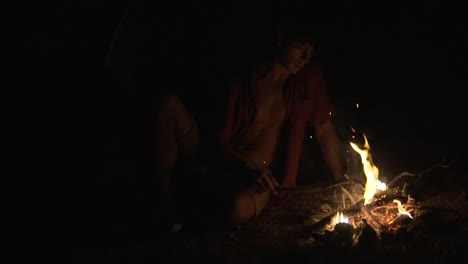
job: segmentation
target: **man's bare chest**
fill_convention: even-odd
[[[267,128],[271,129],[275,128],[280,127],[283,122],[285,118],[285,106],[284,97],[281,90],[269,93],[265,92],[258,92],[254,94],[254,99],[255,105],[253,129],[258,130]]]

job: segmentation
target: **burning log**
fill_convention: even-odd
[[[336,245],[347,247],[353,245],[354,241],[353,239],[355,231],[354,227],[350,224],[346,223],[339,223],[335,225],[334,234],[335,232],[334,240]]]
[[[356,246],[363,248],[369,249],[371,248],[375,248],[379,239],[379,237],[375,230],[365,221],[367,220],[363,220],[356,230],[353,236],[353,245]]]
[[[382,222],[374,216],[373,209],[376,208],[381,208],[389,203],[393,203],[393,201],[397,199],[403,200],[407,199],[403,195],[401,190],[397,187],[376,193],[373,200],[369,204],[365,204],[365,200],[364,198],[356,202],[352,205],[340,211],[336,210],[332,211],[330,214],[323,218],[319,221],[309,226],[311,232],[323,232],[323,230],[328,229],[334,224],[333,221],[338,213],[341,212],[344,216],[351,217],[361,213],[369,226],[370,226],[376,231],[379,236],[382,231],[387,231],[386,224],[382,224]],[[392,206],[392,208],[397,208],[396,206]]]
[[[336,210],[334,210],[327,216],[321,219],[321,220],[314,224],[309,226],[309,230],[310,229],[312,233],[320,233],[324,230],[329,226],[333,224],[333,221],[336,216],[340,211]],[[363,202],[356,204],[342,211],[341,213],[346,216],[351,215],[351,216],[356,214],[360,211],[362,206],[363,206]]]
[[[364,214],[365,216],[365,220],[367,220],[367,223],[374,229],[377,234],[377,237],[380,238],[380,235],[384,228],[374,217],[370,211],[369,208],[369,206],[364,205],[361,210]]]
[[[401,200],[406,200],[407,196],[402,193],[404,192],[397,187],[396,188],[390,189],[377,193],[374,197],[372,201],[369,205],[376,206],[380,206],[385,205],[394,202],[392,201],[396,199]]]

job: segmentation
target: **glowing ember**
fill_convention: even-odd
[[[370,153],[370,146],[364,133],[364,141],[365,139],[364,145],[362,149],[355,144],[351,142],[350,143],[352,147],[356,152],[360,154],[361,158],[361,162],[362,162],[365,175],[367,179],[364,196],[365,202],[364,204],[368,204],[373,198],[377,190],[386,190],[386,185],[378,180],[379,173],[379,169],[373,164],[372,157]]]
[[[406,215],[410,217],[411,218],[413,218],[410,213],[405,210],[402,205],[400,201],[395,199],[394,201],[393,199],[393,203],[397,203],[398,207],[398,213],[401,215]]]
[[[349,223],[349,219],[348,218],[344,216],[342,212],[337,212],[337,213],[333,221],[334,226],[335,225],[339,223]]]

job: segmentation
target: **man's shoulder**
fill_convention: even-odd
[[[289,82],[289,89],[292,89],[308,98],[315,96],[312,94],[320,93],[324,90],[326,86],[322,71],[319,63],[315,62],[316,63],[311,63],[307,64],[304,68],[293,76],[291,77],[293,78],[292,82]]]

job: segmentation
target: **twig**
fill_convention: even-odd
[[[343,182],[335,184],[330,186],[317,188],[310,189],[308,188],[301,188],[299,187],[296,191],[296,193],[310,193],[319,192],[330,189],[336,187],[346,185],[354,184],[358,184],[364,189],[359,183],[347,181],[345,182]]]
[[[415,174],[407,172],[403,172],[398,175],[391,181],[389,183],[387,186],[389,186],[389,187],[393,185],[397,180],[405,176],[415,177],[420,175],[419,174]]]
[[[388,216],[389,214],[389,210],[392,209],[398,209],[398,207],[396,206],[388,205],[386,206],[381,206],[372,208],[371,213],[374,215],[382,215],[377,212],[377,211],[381,209],[385,209],[385,213],[384,216]],[[416,207],[417,206],[406,206],[405,209],[408,213],[410,213],[414,211]]]
[[[419,173],[417,173],[403,172],[398,175],[387,184],[387,186],[391,186],[395,183],[401,178],[407,176],[414,177],[418,177],[418,180],[420,180],[424,174],[425,174],[439,167],[444,168],[448,168],[452,166],[458,159],[454,160],[447,164],[443,164],[445,163],[445,159],[442,159],[441,161],[435,164],[429,168]]]
[[[391,205],[376,206],[371,210],[375,211],[383,208],[388,209],[396,209],[399,207],[396,205],[391,204]],[[409,210],[410,208],[414,208],[417,206],[410,205],[406,205],[405,208],[405,210]]]
[[[449,168],[453,163],[457,161],[458,160],[455,160],[446,165],[442,164],[445,162],[445,159],[442,159],[440,162],[427,169],[419,174],[420,175],[419,178],[419,180],[422,176],[423,175],[429,172],[438,167],[445,168]]]
[[[344,194],[342,194],[343,210],[345,207],[346,209],[346,203],[345,199],[346,199]]]
[[[346,194],[347,194],[353,204],[356,204],[356,202],[354,198],[352,196],[345,188],[341,186],[342,191]]]

